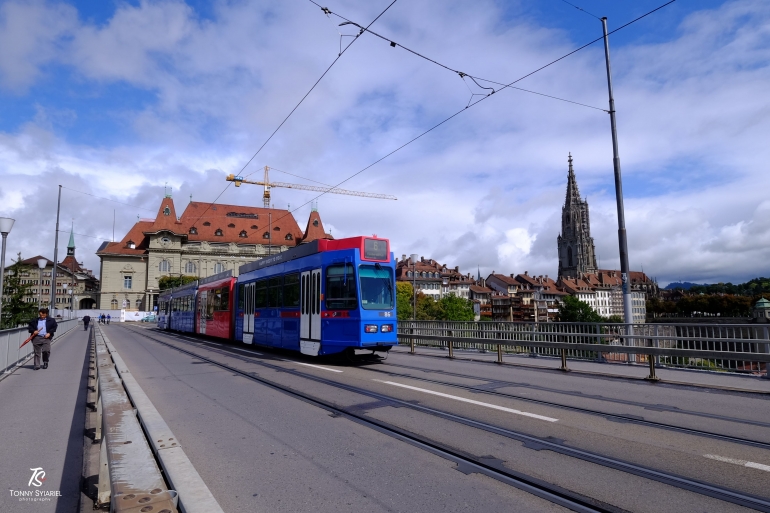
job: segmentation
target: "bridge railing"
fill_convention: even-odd
[[[566,359],[574,359],[646,364],[650,366],[650,379],[656,379],[654,371],[656,365],[748,373],[767,375],[767,366],[770,361],[770,324],[730,324],[714,325],[692,324],[646,324],[531,322],[398,321],[399,344],[411,345],[412,353],[416,346],[446,348],[451,358],[455,349],[486,351],[497,351],[499,363],[504,353],[510,353],[561,357],[563,370],[567,370]]]
[[[31,342],[20,348],[19,346],[30,336],[26,327],[12,329],[0,330],[0,375],[11,372],[27,358],[33,353],[34,349]],[[63,334],[78,325],[78,319],[58,321],[57,333],[55,338]]]

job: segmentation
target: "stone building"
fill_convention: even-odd
[[[558,256],[559,260],[558,277],[574,278],[581,274],[596,272],[597,266],[593,239],[590,234],[590,223],[588,201],[581,198],[573,168],[573,161],[570,153],[568,160],[568,176],[565,202],[562,209],[562,228],[561,233],[557,238]]]
[[[173,199],[167,194],[161,202],[155,219],[139,219],[120,242],[104,242],[97,252],[101,262],[101,286],[97,306],[102,309],[119,309],[151,311],[156,304],[159,291],[158,281],[160,277],[185,275],[204,278],[230,269],[236,277],[240,266],[268,255],[284,251],[299,244],[322,238],[332,239],[324,230],[318,211],[311,212],[306,231],[301,230],[292,214],[288,210],[194,202],[188,204],[181,216],[177,216]]]
[[[401,259],[396,262],[396,280],[407,282],[414,285],[418,293],[422,293],[437,300],[448,294],[452,294],[465,299],[470,299],[470,286],[475,283],[470,276],[461,274],[458,267],[451,268],[441,264],[434,260],[421,257],[419,261],[414,262],[404,254]]]
[[[84,267],[77,261],[75,253],[76,249],[73,229],[70,236],[65,259],[57,265],[54,307],[50,305],[51,286],[53,270],[53,261],[39,255],[22,261],[23,265],[28,267],[20,278],[22,283],[30,285],[29,294],[23,299],[31,304],[40,302],[41,306],[63,310],[74,310],[95,308],[99,285],[99,280],[94,276],[92,271]],[[44,268],[40,270],[38,262],[42,258],[46,263]],[[6,272],[10,271],[7,266]]]

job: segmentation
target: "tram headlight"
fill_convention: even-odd
[[[366,324],[365,327],[365,332],[368,333],[377,333],[378,331],[378,326],[375,324]]]
[[[381,332],[386,333],[394,332],[393,331],[393,324],[383,324],[381,327]]]

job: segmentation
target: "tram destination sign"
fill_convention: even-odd
[[[364,241],[364,260],[389,261],[388,243],[386,240],[382,240],[366,238]]]

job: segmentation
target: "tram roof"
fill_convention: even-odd
[[[332,240],[324,239],[318,239],[306,244],[301,245],[278,254],[267,257],[245,264],[239,268],[239,275],[274,265],[290,261],[321,252],[348,249],[362,249],[366,239],[386,242],[388,259],[390,259],[390,249],[388,240],[373,236],[369,237],[363,236]]]

